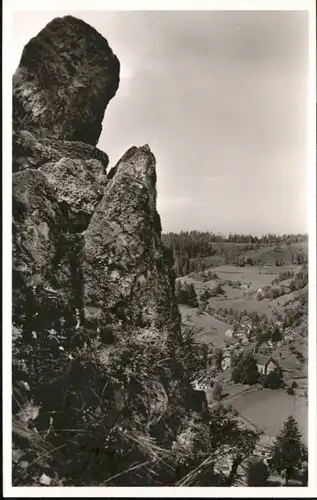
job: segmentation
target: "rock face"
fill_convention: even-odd
[[[58,202],[67,214],[68,218],[74,225],[79,232],[85,230],[96,206],[103,196],[106,179],[105,170],[101,162],[95,159],[85,160],[73,160],[64,157],[56,163],[48,163],[39,169],[45,176],[50,184],[55,190]]]
[[[36,139],[29,131],[23,130],[18,133],[14,133],[13,138],[13,172],[31,168],[36,169],[44,165],[49,162],[55,162],[65,157],[72,159],[87,160],[95,159],[101,162],[106,171],[109,162],[107,154],[92,146],[83,142],[46,139],[44,138],[40,140]]]
[[[19,386],[28,387],[27,392],[13,409],[17,418],[26,399],[37,404],[34,420],[37,429],[50,436],[50,444],[54,449],[64,448],[60,471],[71,484],[100,484],[105,478],[130,467],[137,452],[137,460],[141,460],[140,450],[156,439],[170,447],[190,408],[189,386],[183,361],[179,313],[175,300],[171,263],[161,243],[161,224],[156,208],[156,181],[155,158],[147,145],[129,149],[107,176],[108,156],[96,148],[105,109],[117,90],[119,79],[119,63],[105,39],[92,28],[80,20],[68,16],[49,23],[24,49],[19,68],[14,76],[13,199],[13,321],[17,339],[14,345],[14,381]],[[122,451],[133,431],[133,454],[129,463],[123,460],[112,473],[111,446]],[[39,472],[32,470],[17,476],[18,484],[31,484]],[[90,450],[98,449],[103,446],[99,460]],[[152,484],[145,475],[136,484]],[[76,440],[66,430],[78,428]],[[31,449],[32,463],[42,463]],[[80,468],[87,463],[93,464],[93,471]]]
[[[104,317],[103,322],[120,322],[120,324],[147,328],[153,327],[175,332],[175,325],[179,326],[179,317],[169,279],[168,270],[165,262],[160,238],[161,232],[160,218],[156,210],[156,182],[155,159],[148,146],[130,148],[117,165],[115,175],[108,182],[103,199],[94,212],[85,235],[85,261],[83,271],[85,286],[86,317],[92,309],[93,316]]]
[[[19,65],[13,79],[14,130],[28,130],[38,137],[84,142],[95,146],[102,130],[102,122],[107,105],[115,94],[119,83],[119,61],[110,48],[106,40],[95,30],[84,22],[71,16],[56,18],[25,46]]]

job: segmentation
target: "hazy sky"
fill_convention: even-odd
[[[298,232],[307,230],[307,198],[306,194],[307,154],[308,14],[304,12],[218,11],[138,11],[127,12],[47,11],[46,12],[15,12],[12,54],[13,72],[17,66],[24,45],[54,17],[69,14],[79,17],[93,26],[106,38],[121,64],[121,80],[118,92],[107,108],[98,147],[109,153],[111,168],[130,146],[148,143],[157,159],[158,188],[158,205],[164,232],[190,229],[211,230],[217,232]]]

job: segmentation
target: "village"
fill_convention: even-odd
[[[270,457],[270,450],[274,442],[276,432],[259,426],[255,418],[247,417],[238,401],[264,391],[271,392],[273,390],[264,388],[260,381],[266,378],[273,373],[279,373],[284,382],[277,389],[284,385],[286,380],[290,382],[287,388],[287,394],[295,396],[295,386],[298,397],[303,395],[305,399],[303,406],[307,405],[307,390],[300,388],[296,380],[298,376],[296,362],[281,358],[281,348],[294,340],[296,333],[292,328],[285,329],[282,340],[275,342],[268,340],[266,345],[261,348],[266,354],[258,353],[252,321],[248,316],[244,316],[239,325],[235,325],[225,331],[225,346],[221,352],[220,370],[216,374],[214,368],[214,352],[210,349],[205,373],[200,374],[193,382],[193,389],[206,392],[208,402],[210,407],[214,406],[220,401],[226,404],[232,404],[237,411],[240,420],[245,427],[259,432],[260,438],[255,450],[255,456],[268,465]],[[232,384],[231,378],[232,358],[239,354],[243,357],[244,353],[252,353],[256,362],[256,368],[259,374],[259,382],[253,385]],[[232,460],[228,456],[217,463],[217,471],[230,472],[232,465]],[[241,464],[240,469],[240,486],[245,486],[246,471]],[[282,328],[281,322],[277,321],[272,325],[278,329]],[[295,398],[293,407],[295,409]]]
[[[183,286],[189,290],[190,305],[179,304],[184,329],[194,329],[197,333],[197,341],[201,343],[201,368],[192,382],[193,388],[206,394],[209,407],[213,408],[220,403],[227,406],[231,405],[243,425],[259,433],[260,439],[255,452],[266,464],[269,459],[271,446],[286,419],[292,414],[298,422],[304,440],[307,444],[307,318],[305,314],[307,287],[300,290],[300,294],[293,291],[292,277],[301,272],[300,268],[265,266],[241,268],[219,265],[199,273],[193,273],[181,279],[179,287]],[[229,470],[232,465],[228,457],[217,464],[224,470]],[[250,368],[249,374],[242,374],[247,364]],[[241,468],[241,485],[244,485],[244,473]],[[274,291],[279,287],[283,287],[281,295]],[[194,289],[198,300],[193,300]],[[289,276],[288,280],[280,279]]]
[[[252,353],[256,361],[257,370],[260,375],[267,375],[275,370],[280,369],[288,379],[292,377],[292,373],[296,378],[297,372],[297,362],[287,359],[282,359],[282,355],[281,348],[291,342],[295,339],[296,333],[292,328],[286,328],[283,333],[283,338],[276,342],[269,340],[259,347],[256,341],[252,321],[249,317],[244,316],[239,325],[237,324],[225,331],[225,340],[223,349],[221,351],[221,372],[223,373],[231,368],[232,357],[247,352]],[[214,352],[211,348],[208,357],[208,363],[206,367],[206,373],[201,375],[195,380],[194,385],[196,390],[208,390],[213,382],[213,379],[208,376],[209,369],[212,365]],[[280,330],[282,326],[281,321],[276,321],[272,326]]]

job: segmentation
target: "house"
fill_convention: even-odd
[[[197,378],[197,379],[193,381],[192,385],[194,390],[199,391],[205,391],[207,387],[206,381],[204,376],[203,375]]]
[[[224,354],[223,358],[221,362],[221,366],[223,371],[226,371],[229,367],[230,369],[231,363],[231,358],[230,354],[226,353],[228,354]]]
[[[247,316],[243,316],[240,323],[241,323],[241,326],[251,325],[252,327],[252,322],[251,318],[250,318]]]
[[[291,328],[287,328],[285,331],[283,339],[286,340],[294,340],[295,338],[295,333],[293,329]]]
[[[279,365],[274,359],[272,356],[266,356],[262,354],[259,354],[255,357],[257,365],[257,368],[260,374],[262,374],[266,375],[273,371],[280,366]]]
[[[242,339],[247,338],[247,334],[248,334],[246,329],[244,328],[240,328],[236,331],[235,336],[235,337],[242,340]]]
[[[233,333],[233,329],[229,329],[225,332],[225,336],[226,336],[230,338],[232,338],[234,331]]]
[[[214,377],[203,374],[199,376],[198,375],[197,379],[192,382],[192,386],[194,390],[199,391],[205,391],[209,389],[213,386],[213,378]]]

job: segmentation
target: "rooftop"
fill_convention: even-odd
[[[257,364],[265,366],[264,365],[271,359],[273,359],[275,362],[274,358],[271,357],[273,356],[269,356],[261,354],[257,354],[255,357]]]

